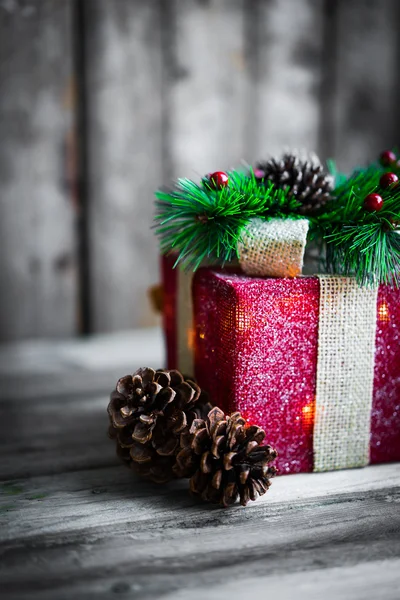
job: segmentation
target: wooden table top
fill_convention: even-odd
[[[395,463],[331,473],[293,475],[276,478],[268,494],[246,508],[222,509],[202,504],[187,494],[187,481],[158,486],[140,481],[115,458],[115,449],[106,436],[108,394],[118,377],[144,365],[157,366],[164,364],[160,331],[155,329],[120,335],[100,336],[84,341],[28,343],[0,346],[0,478],[0,590],[2,599],[30,598],[44,600],[100,598],[219,600],[256,598],[310,600],[400,599],[400,465]]]

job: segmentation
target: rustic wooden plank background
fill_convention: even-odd
[[[77,278],[75,222],[78,208],[77,201],[72,189],[73,99],[71,28],[71,3],[67,0],[43,0],[39,2],[24,2],[2,1],[0,5],[0,268],[1,275],[0,326],[0,339],[42,336],[60,336],[71,335],[77,330]]]
[[[87,44],[87,97],[89,144],[89,237],[92,325],[94,330],[113,330],[152,323],[151,309],[146,297],[148,287],[157,281],[157,246],[150,228],[153,214],[152,193],[163,179],[162,166],[161,135],[162,97],[160,92],[162,67],[161,22],[157,2],[92,0],[86,2]]]
[[[153,190],[178,175],[197,177],[212,169],[223,168],[278,152],[285,146],[315,149],[325,158],[335,156],[344,170],[371,159],[383,148],[397,144],[400,126],[397,107],[400,96],[398,79],[400,4],[394,0],[150,0],[0,0],[0,266],[2,277],[0,300],[0,340],[71,335],[153,325],[156,321],[147,298],[148,286],[158,281],[157,247],[151,230]]]

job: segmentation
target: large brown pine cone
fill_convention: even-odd
[[[288,191],[290,197],[294,197],[302,204],[297,211],[301,214],[312,214],[318,211],[328,202],[332,199],[331,194],[333,190],[333,177],[324,171],[323,166],[316,155],[306,157],[293,152],[284,154],[281,159],[272,158],[265,162],[260,162],[255,169],[255,176],[261,181],[272,181],[276,187],[284,189]]]
[[[149,368],[140,368],[132,375],[128,375],[118,380],[116,388],[112,393],[108,407],[110,421],[109,436],[116,439],[118,456],[142,476],[161,483],[170,480],[174,475],[172,468],[175,463],[175,455],[179,448],[179,436],[196,418],[206,415],[211,407],[206,396],[194,381],[184,378],[178,370],[156,370]]]
[[[270,478],[276,474],[276,468],[267,465],[276,458],[277,452],[267,445],[261,446],[266,434],[260,427],[248,425],[238,412],[226,417],[223,411],[216,407],[210,411],[205,419],[195,419],[189,430],[181,433],[181,449],[176,458],[175,472],[181,477],[190,477],[190,489],[195,494],[201,495],[204,500],[227,506],[234,503],[239,498],[243,506],[265,493],[270,485]]]

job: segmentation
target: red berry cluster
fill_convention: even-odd
[[[383,208],[384,202],[382,196],[376,193],[370,193],[364,200],[364,209],[369,212],[378,212]],[[395,153],[389,150],[385,150],[380,156],[380,162],[383,167],[400,167],[400,161],[398,161]],[[383,189],[387,189],[394,186],[398,187],[399,178],[394,172],[385,172],[380,179],[380,187]]]

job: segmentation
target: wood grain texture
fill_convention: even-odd
[[[44,600],[111,598],[208,598],[214,599],[247,598],[249,593],[280,598],[313,598],[364,600],[396,600],[400,581],[400,464],[390,464],[330,473],[294,475],[276,478],[268,494],[246,508],[223,509],[202,504],[188,494],[185,480],[161,486],[141,481],[115,460],[114,445],[106,436],[107,390],[114,384],[101,377],[116,370],[124,373],[129,346],[136,349],[129,357],[134,362],[146,354],[150,365],[161,355],[156,329],[152,336],[139,331],[129,336],[99,336],[87,342],[11,344],[0,347],[0,387],[15,391],[8,398],[0,394],[0,589],[5,600],[39,599]],[[48,383],[25,395],[36,373],[37,379]]]
[[[396,77],[400,46],[398,34],[400,6],[397,0],[320,0],[147,0],[78,0],[0,0],[0,137],[0,269],[3,277],[0,304],[0,339],[71,335],[91,322],[93,331],[111,331],[157,323],[146,294],[149,286],[158,280],[157,244],[152,231],[153,191],[177,175],[198,178],[209,171],[253,161],[295,146],[321,151],[323,158],[337,156],[339,167],[347,170],[375,157],[380,150],[397,144],[399,89]],[[82,171],[77,186],[77,154],[73,131],[77,105],[85,114],[79,123]],[[73,66],[79,81],[80,101],[73,106]],[[83,8],[78,32],[71,13],[77,4]]]
[[[148,286],[158,282],[157,242],[151,229],[153,210],[153,192],[162,183],[161,130],[161,66],[160,15],[157,1],[123,0],[112,2],[105,0],[90,0],[86,3],[87,43],[87,90],[89,173],[89,242],[91,281],[91,320],[94,331],[107,331],[155,324],[155,319],[147,295]]]
[[[388,600],[397,600],[399,580],[398,571],[400,564],[399,560],[381,560],[366,564],[328,568],[320,570],[313,569],[302,573],[287,573],[276,575],[266,575],[255,578],[250,578],[216,586],[212,591],[212,600],[224,600],[233,596],[237,600],[245,600],[249,597],[249,593],[263,595],[268,589],[268,596],[282,600],[319,600],[323,597],[327,600],[333,600],[339,598],[346,598],[346,600],[359,600],[381,598]],[[199,600],[204,597],[203,592],[198,589],[188,594],[186,590],[163,597],[166,598],[188,598],[192,600]]]
[[[108,393],[96,397],[88,393],[68,399],[60,397],[58,402],[41,400],[27,404],[21,413],[18,402],[2,403],[0,407],[0,480],[44,474],[51,474],[91,468],[96,468],[116,463],[115,450],[107,438],[108,420],[106,412],[108,401]]]
[[[169,138],[173,176],[187,177],[197,179],[208,172],[237,166],[243,157],[246,121],[246,77],[244,16],[246,8],[244,0],[213,0],[202,2],[195,0],[175,0],[168,4],[172,28],[168,63],[170,120]]]
[[[231,510],[220,510],[214,507],[203,512],[205,506],[186,494],[187,482],[180,481],[161,486],[142,481],[122,465],[43,476],[3,481],[0,487],[1,524],[0,543],[9,542],[16,546],[24,539],[50,537],[55,543],[59,535],[67,536],[70,540],[77,538],[83,530],[89,535],[105,534],[111,527],[114,534],[122,534],[127,522],[136,522],[137,533],[143,534],[153,515],[168,521],[163,527],[172,530],[174,517],[184,508],[186,520],[195,520],[199,526],[210,526],[210,514],[218,513],[219,524],[226,527],[241,523],[245,515],[254,519],[253,510],[259,515],[269,511],[280,514],[281,505],[306,506],[318,499],[324,503],[331,503],[341,496],[362,495],[375,495],[383,489],[388,490],[400,487],[400,466],[396,464],[374,466],[363,469],[317,474],[305,474],[275,478],[270,491],[255,503],[250,503],[244,513],[241,507],[235,507]],[[162,536],[162,528],[155,523],[151,526],[152,536]],[[388,492],[385,497],[387,502],[396,504],[398,497]],[[184,535],[185,525],[179,535]]]
[[[253,34],[257,41],[253,55],[253,92],[254,97],[253,132],[254,139],[249,157],[251,161],[280,152],[286,147],[290,149],[296,148],[317,149],[320,120],[320,89],[323,65],[322,63],[324,3],[307,0],[288,2],[284,0],[261,0],[253,4],[255,9]]]
[[[0,269],[2,277],[0,300],[0,340],[40,336],[66,336],[76,332],[77,310],[76,242],[74,229],[77,207],[71,188],[73,184],[72,105],[71,20],[69,0],[47,0],[13,1],[1,0],[0,6],[0,140]]]
[[[143,366],[161,367],[164,362],[163,344],[160,329],[137,331],[129,334],[95,338],[67,343],[35,342],[2,346],[0,352],[0,480],[17,477],[64,472],[80,469],[97,468],[116,463],[115,450],[107,438],[108,419],[106,412],[109,394],[114,387],[118,378]],[[20,410],[20,400],[23,399],[24,409]]]
[[[400,541],[400,507],[399,468],[378,478],[381,487],[390,479],[394,486],[362,489],[348,485],[346,491],[340,490],[341,473],[324,474],[325,485],[314,486],[314,496],[302,495],[308,483],[319,475],[293,475],[276,480],[266,496],[246,509],[239,507],[227,510],[200,505],[188,496],[181,482],[162,488],[137,481],[123,466],[112,469],[25,481],[3,486],[1,502],[4,537],[0,545],[1,560],[0,580],[7,597],[45,597],[62,598],[74,595],[88,599],[97,595],[107,597],[118,590],[129,592],[135,597],[162,597],[166,594],[197,598],[207,584],[208,597],[227,598],[238,585],[241,598],[247,582],[261,590],[272,576],[277,590],[280,578],[299,583],[307,589],[307,581],[302,573],[310,573],[308,583],[316,578],[327,584],[337,581],[343,568],[344,574],[353,578],[356,591],[369,598],[369,580],[375,589],[379,580],[374,569],[376,561],[385,561],[390,567],[383,589],[393,593],[399,582],[399,574],[392,571],[399,565]],[[356,576],[359,571],[365,573],[363,578]],[[381,467],[368,468],[377,473]],[[287,481],[292,491],[285,489]]]
[[[28,401],[38,398],[45,399],[59,397],[78,396],[84,394],[94,395],[110,391],[117,378],[142,366],[158,368],[165,366],[165,355],[163,335],[160,328],[146,328],[127,332],[93,336],[69,341],[34,341],[0,345],[0,401],[17,400],[22,397]]]
[[[358,0],[350,2],[341,0],[337,4],[336,75],[336,87],[333,119],[335,135],[335,145],[333,152],[340,168],[347,170],[375,159],[382,150],[398,145],[398,71],[400,11],[399,3],[395,0],[370,1]]]

